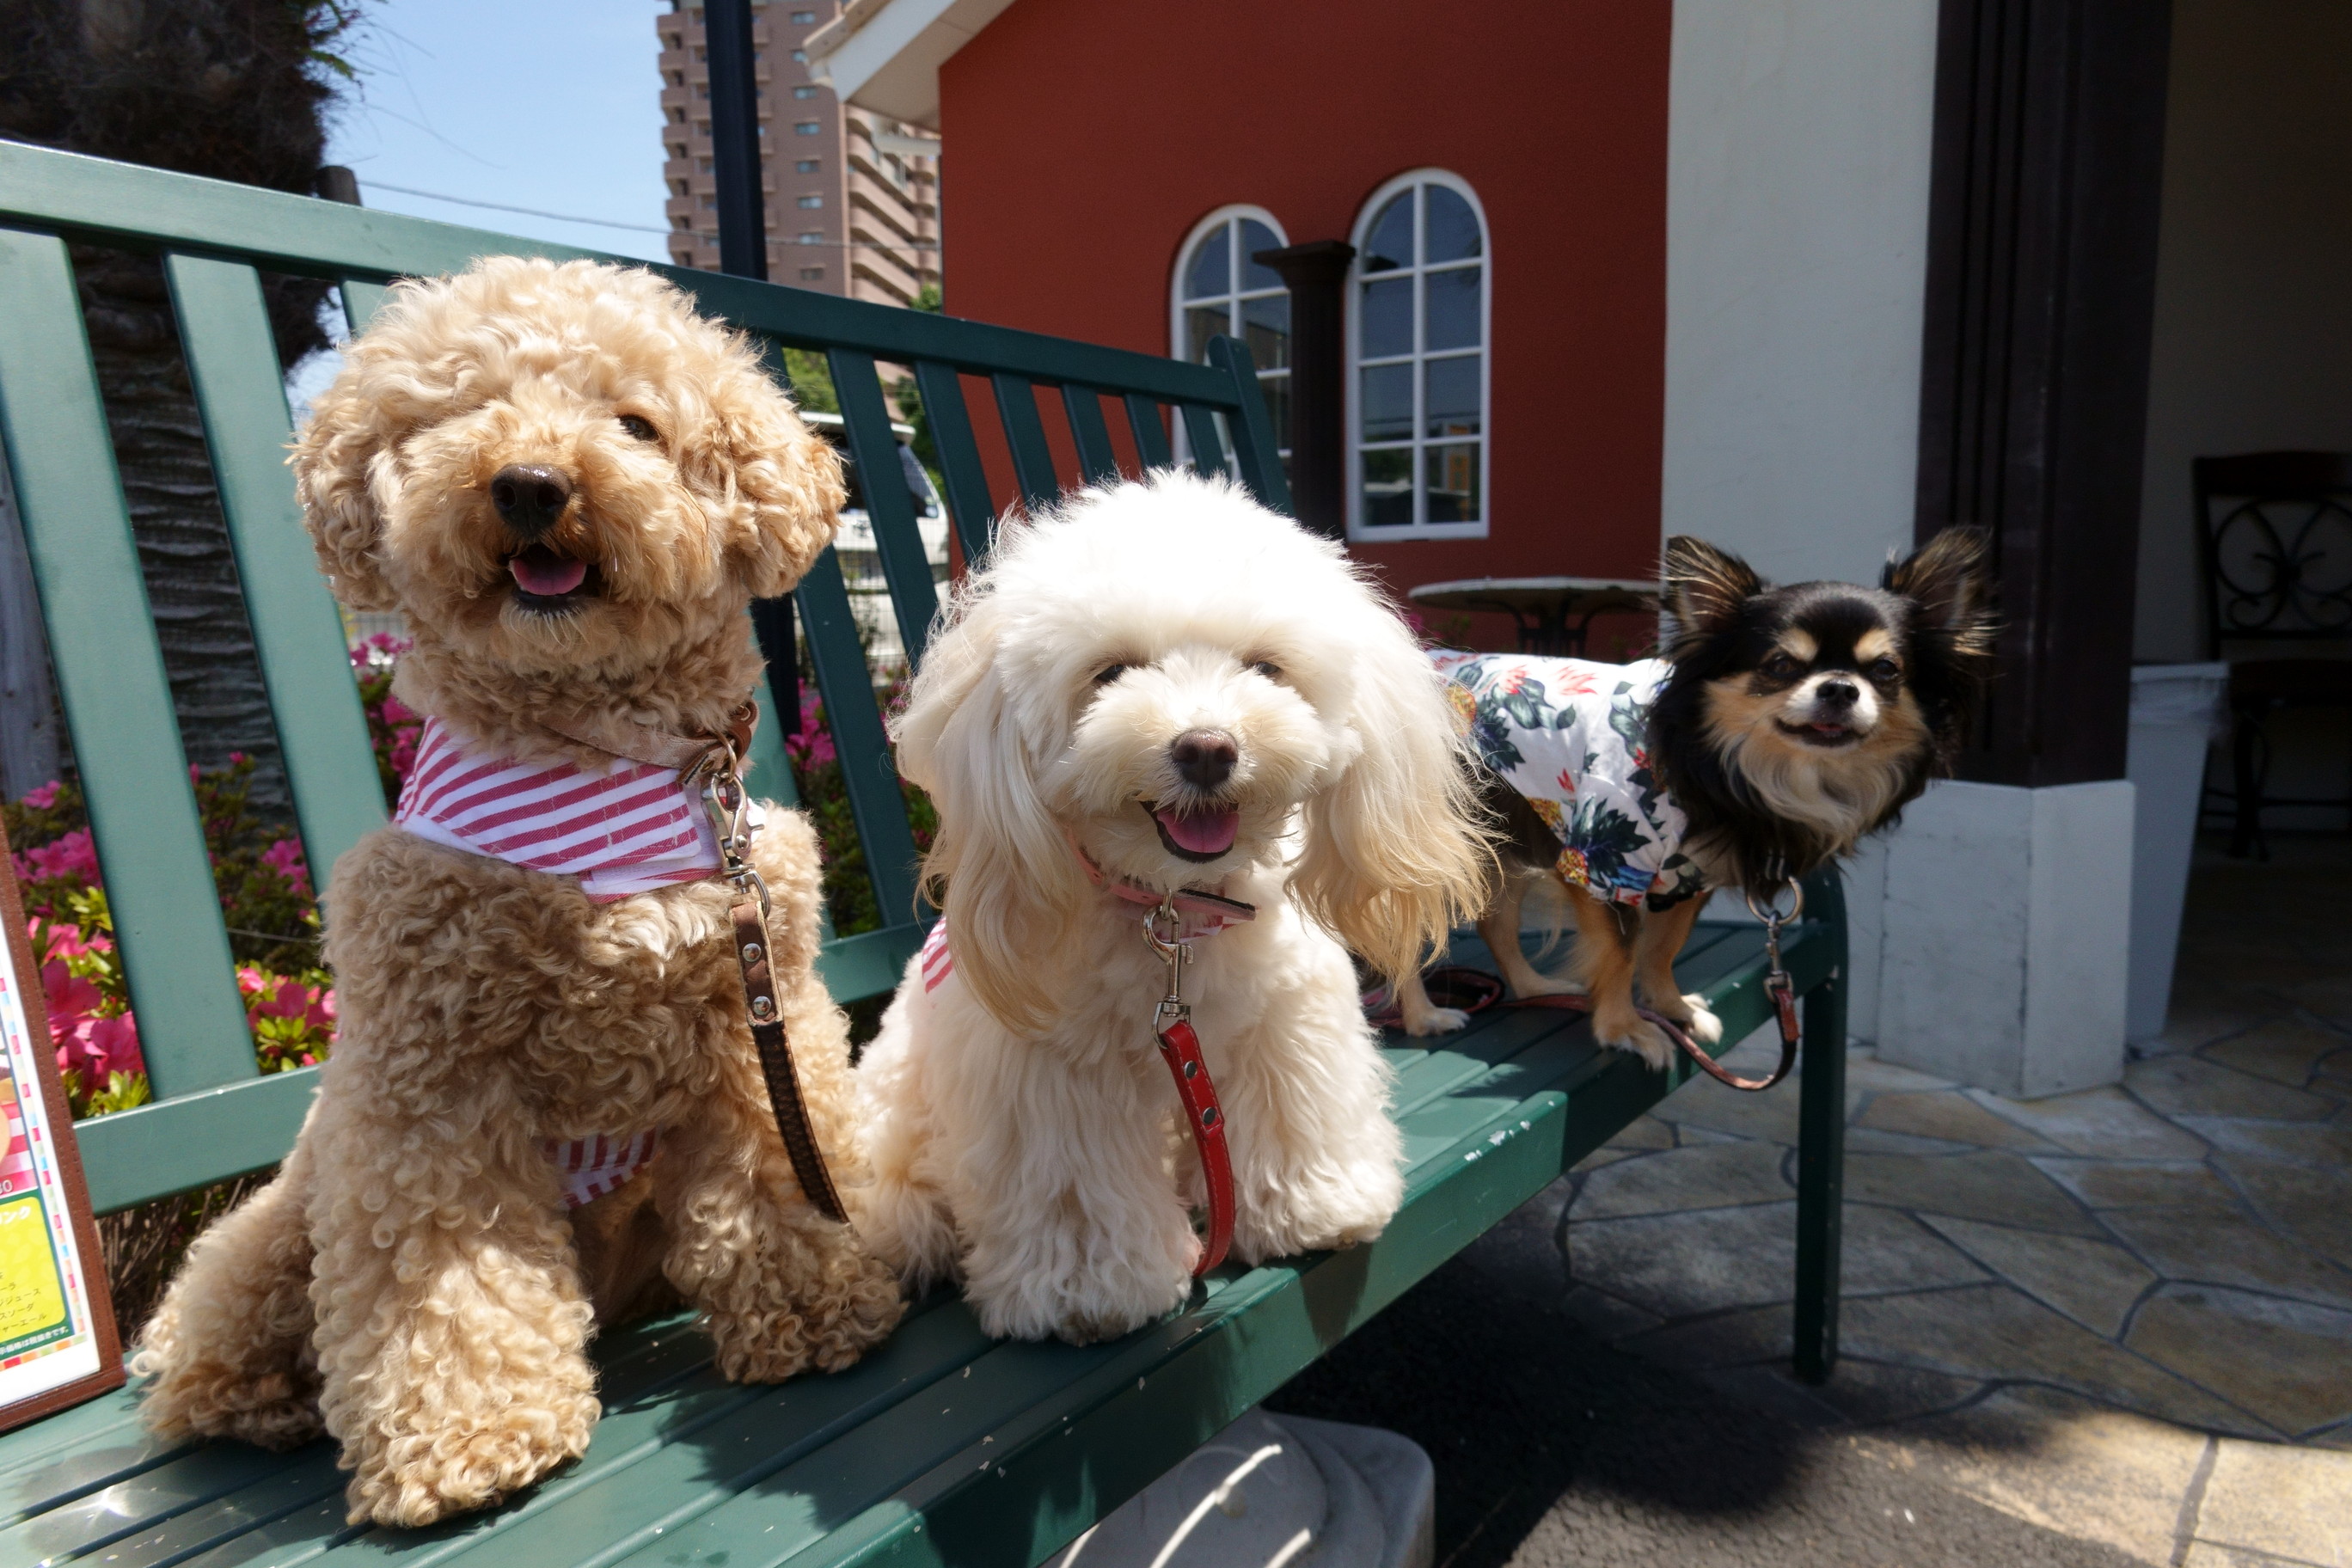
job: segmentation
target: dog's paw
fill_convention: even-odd
[[[600,1408],[593,1397],[563,1400],[562,1408],[533,1411],[518,1407],[469,1418],[441,1415],[429,1440],[420,1435],[369,1443],[349,1457],[355,1473],[347,1489],[348,1521],[415,1529],[491,1505],[537,1481],[585,1451]]]
[[[1596,1018],[1595,1034],[1603,1045],[1639,1055],[1652,1070],[1664,1072],[1672,1063],[1677,1049],[1664,1032],[1648,1019],[1634,1016],[1612,1028]]]
[[[1702,996],[1696,994],[1686,994],[1680,998],[1688,1010],[1687,1016],[1680,1021],[1685,1030],[1699,1044],[1711,1047],[1720,1042],[1723,1037],[1723,1026],[1719,1018],[1708,1009]]]
[[[1568,995],[1574,996],[1586,994],[1585,988],[1572,981],[1564,978],[1538,974],[1530,984],[1511,987],[1516,999],[1552,995]]]
[[[1465,1027],[1471,1016],[1462,1009],[1433,1006],[1425,1012],[1409,1014],[1403,1018],[1402,1026],[1408,1037],[1423,1037],[1454,1032]]]

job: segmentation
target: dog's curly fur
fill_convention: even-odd
[[[776,1130],[748,1026],[723,883],[703,879],[597,904],[574,881],[434,845],[392,826],[367,837],[337,862],[324,910],[341,1024],[317,1100],[278,1178],[202,1237],[141,1341],[146,1423],[163,1436],[231,1436],[281,1447],[328,1431],[342,1444],[351,1519],[414,1526],[497,1500],[583,1451],[600,1410],[584,1347],[595,1326],[675,1293],[701,1310],[726,1376],[758,1383],[847,1364],[892,1329],[903,1309],[891,1272],[803,1200]],[[716,733],[760,673],[745,605],[789,588],[830,538],[843,494],[836,459],[799,421],[742,341],[695,315],[684,295],[644,270],[499,258],[448,279],[398,286],[299,437],[292,461],[320,558],[345,605],[404,611],[415,642],[398,676],[404,700],[516,757],[609,760],[542,727],[540,717]],[[773,972],[815,1131],[842,1179],[856,1178],[845,1024],[813,973],[819,895],[818,847],[803,817],[772,805],[752,857],[772,891]],[[505,560],[520,547],[488,500],[490,477],[518,461],[561,466],[574,498],[548,540],[601,574],[595,596],[556,616],[518,602]],[[661,1129],[655,1161],[622,1189],[568,1215],[541,1140],[635,1132]]]
[[[1076,845],[1108,873],[1156,889],[1197,887],[1255,904],[1257,919],[1198,941],[1189,984],[1194,1020],[1223,1106],[1238,1197],[1234,1254],[1245,1261],[1374,1238],[1401,1201],[1400,1139],[1385,1110],[1388,1078],[1362,1015],[1348,945],[1398,965],[1412,963],[1479,896],[1491,866],[1435,672],[1395,614],[1332,545],[1264,510],[1234,487],[1170,474],[1084,494],[1001,541],[990,565],[956,596],[896,727],[901,769],[939,805],[941,826],[926,868],[950,925],[953,976],[929,990],[918,957],[858,1069],[859,1121],[875,1181],[850,1199],[866,1237],[918,1283],[955,1275],[990,1333],[1087,1341],[1123,1333],[1182,1302],[1200,1248],[1189,1215],[1201,1177],[1150,1027],[1167,973],[1141,940],[1139,908],[1090,884]],[[1147,804],[1231,820],[1227,849],[1179,855]],[[1231,745],[1230,775],[1196,779],[1183,769],[1184,740],[1212,734]]]

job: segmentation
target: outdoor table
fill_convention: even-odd
[[[1657,581],[1562,576],[1465,579],[1424,584],[1408,590],[1412,601],[1433,609],[1499,612],[1510,615],[1517,624],[1521,652],[1581,658],[1591,622],[1600,615],[1618,611],[1656,614],[1663,588]],[[1571,628],[1570,617],[1579,617]]]

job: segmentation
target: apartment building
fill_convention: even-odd
[[[844,108],[831,89],[811,80],[803,47],[807,36],[838,14],[838,0],[754,0],[753,28],[769,277],[773,281],[903,307],[940,281],[939,141],[934,134],[864,110]],[[717,270],[719,250],[703,7],[691,0],[673,0],[673,10],[656,16],[671,259],[681,266]]]

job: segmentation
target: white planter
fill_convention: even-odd
[[[2038,789],[1955,782],[1937,784],[1906,811],[1903,827],[1889,841],[1882,924],[1877,1044],[1881,1058],[2013,1098],[2036,1098],[2120,1080],[2123,1071],[2131,910],[2134,786],[2119,780]]]
[[[2134,1042],[2157,1037],[2165,1027],[2210,743],[2221,733],[2229,676],[2225,662],[2142,666],[2134,668],[2127,775],[2137,793],[2135,822],[2126,1037]]]

